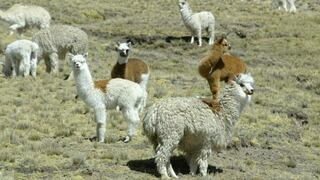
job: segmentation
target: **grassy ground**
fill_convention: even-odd
[[[231,30],[239,33],[230,35],[229,39],[233,47],[232,53],[242,57],[247,64],[256,81],[256,90],[252,103],[242,115],[234,131],[234,138],[229,148],[221,153],[213,155],[209,161],[209,179],[320,179],[320,125],[319,121],[320,111],[320,70],[319,57],[320,37],[319,33],[320,13],[320,4],[317,0],[297,1],[298,14],[288,14],[273,9],[268,0],[261,3],[254,2],[222,1],[217,0],[205,1],[189,0],[194,11],[207,10],[213,12],[217,20],[216,29],[217,35]],[[133,141],[125,145],[118,139],[126,134],[127,124],[118,112],[109,111],[106,139],[104,145],[87,140],[95,134],[95,125],[92,114],[82,101],[74,99],[76,90],[73,82],[63,81],[63,75],[70,71],[65,64],[58,77],[51,77],[44,72],[44,62],[40,61],[37,79],[25,78],[6,79],[0,76],[0,179],[154,179],[158,177],[155,167],[152,148],[145,137],[141,133],[141,127]],[[40,5],[48,9],[52,15],[54,23],[64,23],[80,27],[88,33],[90,40],[89,63],[92,74],[96,79],[108,78],[112,67],[117,57],[113,49],[115,42],[127,38],[134,40],[132,56],[144,59],[151,67],[151,77],[148,89],[149,95],[148,107],[158,99],[173,96],[203,96],[210,95],[206,82],[197,73],[197,63],[210,48],[205,41],[203,48],[188,43],[184,37],[189,35],[181,20],[176,0],[153,1],[137,0],[133,1],[117,0],[102,1],[76,0],[64,1],[26,0],[22,3]],[[172,160],[175,169],[179,176],[185,179],[202,179],[188,175],[188,168],[180,153],[175,151],[175,156]],[[8,35],[7,23],[0,22],[0,47],[20,37]],[[20,0],[1,2],[0,9],[6,9]],[[24,38],[30,39],[34,30],[24,34]]]

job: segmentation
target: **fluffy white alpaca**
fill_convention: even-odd
[[[296,13],[297,9],[296,11],[296,7],[294,3],[295,3],[295,0],[275,0],[277,1],[279,10],[281,10],[282,7],[286,12],[295,13]]]
[[[144,96],[144,91],[138,84],[128,80],[118,78],[109,80],[105,80],[93,81],[90,73],[89,68],[86,62],[87,54],[83,55],[71,55],[71,60],[74,78],[76,83],[77,93],[80,98],[89,106],[94,110],[95,118],[97,125],[97,137],[99,142],[104,142],[104,137],[106,129],[106,109],[115,109],[118,105],[124,117],[128,122],[128,135],[125,137],[124,142],[129,142],[135,133],[136,128],[140,120],[138,112],[142,105]]]
[[[3,68],[3,72],[6,76],[10,76],[12,74],[14,77],[18,75],[29,76],[30,72],[33,77],[36,77],[37,59],[37,53],[39,48],[37,44],[31,41],[27,40],[16,40],[8,45],[5,51],[5,63]]]
[[[187,0],[179,0],[179,6],[182,19],[187,28],[191,31],[192,34],[191,39],[191,43],[195,42],[194,41],[194,36],[198,36],[199,46],[203,45],[202,44],[202,36],[201,31],[205,29],[208,33],[209,37],[209,45],[212,45],[214,41],[214,33],[215,19],[212,13],[207,11],[203,11],[198,13],[192,13],[192,11],[189,6]]]
[[[50,24],[51,17],[48,11],[45,9],[41,7],[37,6],[31,6],[19,4],[15,4],[10,8],[6,11],[1,11],[0,9],[0,19],[2,19],[12,24],[10,27],[11,31],[10,34],[13,34],[14,31],[22,32],[24,30],[28,27],[32,26],[36,26],[40,29],[48,28]]]
[[[170,163],[170,157],[174,149],[178,148],[186,153],[186,158],[189,165],[191,174],[194,175],[199,167],[201,176],[206,176],[208,164],[207,160],[211,154],[212,150],[218,151],[222,148],[225,148],[230,141],[232,136],[232,132],[233,128],[237,122],[243,109],[250,101],[251,94],[253,93],[253,79],[250,75],[244,74],[240,74],[236,80],[225,86],[223,95],[220,100],[220,111],[215,113],[204,103],[200,99],[187,97],[182,97],[165,99],[155,104],[149,108],[143,120],[143,128],[144,132],[152,143],[156,152],[155,159],[157,169],[161,176],[165,178],[172,177],[177,177]]]

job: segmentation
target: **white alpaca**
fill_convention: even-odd
[[[214,41],[214,33],[215,19],[212,13],[207,11],[203,11],[198,13],[192,13],[192,11],[189,6],[187,0],[179,0],[179,6],[182,19],[187,28],[191,31],[192,34],[191,39],[191,43],[195,42],[194,41],[194,36],[198,36],[199,46],[203,45],[202,44],[202,36],[201,31],[205,29],[208,33],[209,37],[209,45],[212,45]]]
[[[156,152],[155,159],[158,171],[162,177],[167,178],[170,176],[177,178],[177,177],[170,163],[170,157],[174,149],[178,148],[186,153],[186,158],[189,165],[191,174],[194,175],[199,167],[201,176],[206,176],[208,164],[207,160],[211,154],[212,150],[218,151],[222,148],[225,148],[230,141],[232,136],[232,130],[238,120],[243,109],[249,102],[253,89],[253,79],[250,75],[244,74],[240,74],[236,80],[225,86],[223,96],[220,100],[220,111],[215,113],[204,103],[200,99],[187,97],[173,98],[165,99],[155,104],[149,108],[143,120],[143,126],[144,132],[152,143]]]
[[[51,17],[48,11],[45,9],[41,7],[37,6],[30,6],[19,4],[15,4],[10,8],[6,11],[1,11],[0,9],[0,19],[2,19],[12,24],[10,27],[11,31],[10,34],[13,34],[14,31],[22,32],[22,31],[31,26],[35,26],[39,28],[40,29],[48,28],[50,24]]]
[[[94,110],[95,118],[97,125],[97,137],[99,142],[104,142],[104,137],[106,129],[106,109],[115,109],[118,105],[124,117],[128,122],[128,135],[125,137],[124,142],[129,142],[132,138],[135,133],[136,128],[140,120],[138,112],[139,108],[141,108],[144,95],[144,91],[138,84],[128,80],[118,78],[114,79],[108,80],[93,81],[90,73],[89,68],[86,62],[87,54],[83,55],[71,55],[71,60],[74,78],[76,83],[77,93],[80,98],[89,106]]]
[[[10,76],[12,74],[13,77],[20,75],[27,76],[31,73],[32,77],[36,77],[37,57],[37,53],[39,48],[37,44],[31,41],[27,40],[16,40],[8,45],[5,51],[5,63],[3,68],[3,72],[6,76]]]
[[[148,65],[143,61],[141,59],[135,58],[129,58],[130,49],[131,45],[131,42],[128,42],[124,43],[117,43],[116,50],[118,53],[118,57],[117,62],[113,67],[111,73],[111,78],[120,78],[127,79],[134,82],[138,83],[145,91],[146,92],[144,100],[144,106],[146,105],[147,97],[147,91],[146,91],[149,78],[149,74],[150,74]],[[143,107],[140,111],[141,112],[143,111]]]
[[[296,7],[294,3],[295,3],[295,0],[276,0],[278,3],[278,7],[280,11],[282,7],[286,12],[295,13],[296,13],[297,9],[296,11]]]

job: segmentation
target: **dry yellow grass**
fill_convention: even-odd
[[[320,140],[319,136],[320,126],[319,120],[320,112],[320,64],[318,60],[320,56],[320,36],[318,32],[320,19],[320,5],[318,0],[311,0],[307,2],[297,1],[298,14],[287,14],[271,9],[269,0],[261,3],[216,0],[208,1],[189,0],[194,11],[207,10],[212,11],[217,20],[217,35],[234,29],[247,37],[241,38],[235,34],[229,35],[229,40],[233,47],[231,53],[242,56],[256,81],[256,90],[252,103],[243,114],[234,132],[233,142],[227,150],[212,157],[209,162],[209,179],[320,179]],[[44,63],[40,60],[37,78],[13,78],[6,79],[0,74],[0,179],[156,179],[157,175],[153,159],[153,150],[146,138],[141,133],[141,127],[133,141],[127,144],[122,143],[119,138],[125,135],[127,123],[123,121],[121,114],[114,111],[109,112],[105,144],[101,144],[87,140],[95,134],[95,125],[91,111],[79,100],[74,99],[76,91],[73,81],[63,81],[63,75],[70,71],[66,64],[58,77],[50,77],[44,70]],[[40,5],[48,9],[54,19],[52,23],[65,23],[80,27],[88,33],[90,38],[89,65],[94,79],[103,79],[109,77],[112,66],[116,62],[117,54],[113,50],[113,43],[124,38],[130,38],[135,41],[132,56],[141,58],[150,65],[151,77],[148,89],[149,95],[148,107],[159,99],[174,96],[210,96],[206,81],[197,74],[197,63],[210,48],[206,43],[200,48],[179,37],[190,35],[182,23],[176,0],[148,1],[102,0],[94,1],[84,0],[56,1],[38,0],[24,0],[23,3]],[[187,179],[199,179],[189,175],[186,163],[180,156],[180,152],[176,152],[176,157],[172,159],[174,167],[180,177]],[[7,24],[0,22],[1,43],[6,44],[20,37],[16,35],[8,37]],[[22,2],[17,0],[11,0],[0,3],[0,9],[6,9],[16,2]],[[30,39],[35,29],[26,33],[23,38]]]

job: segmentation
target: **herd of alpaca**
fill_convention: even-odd
[[[231,140],[233,128],[237,122],[245,106],[249,103],[254,90],[254,79],[248,72],[245,62],[238,57],[229,54],[228,51],[231,47],[226,36],[215,39],[215,18],[211,12],[205,11],[197,13],[192,12],[187,0],[177,0],[183,22],[191,34],[191,43],[195,43],[193,38],[198,37],[198,45],[202,47],[202,31],[207,30],[209,37],[208,44],[212,46],[207,55],[201,59],[197,67],[199,75],[207,81],[212,97],[204,99],[191,97],[180,97],[163,99],[150,106],[146,111],[142,120],[143,132],[153,145],[157,170],[162,178],[178,178],[170,162],[170,158],[175,149],[179,149],[184,152],[190,169],[190,174],[195,175],[198,169],[202,176],[207,176],[208,160],[213,151],[219,151],[227,146]],[[40,30],[32,36],[32,40],[18,40],[8,44],[4,52],[5,58],[3,73],[7,76],[36,76],[37,60],[44,59],[47,73],[57,74],[59,70],[59,60],[64,60],[68,56],[77,92],[77,96],[88,106],[93,110],[96,127],[96,135],[97,141],[103,143],[105,139],[107,116],[107,110],[119,108],[124,118],[128,123],[127,135],[123,139],[124,143],[130,142],[133,138],[140,123],[140,116],[144,111],[148,97],[147,89],[150,73],[149,65],[143,60],[130,57],[131,42],[117,43],[115,50],[119,56],[107,78],[100,80],[94,80],[91,75],[88,63],[88,45],[89,39],[87,34],[79,28],[68,25],[50,25],[51,16],[44,8],[36,6],[29,6],[17,4],[5,11],[0,11],[0,18],[10,23],[10,35],[16,30],[19,34],[29,26],[37,26]],[[277,0],[286,11],[295,12],[294,0]],[[221,92],[220,81],[224,81],[226,84]]]

